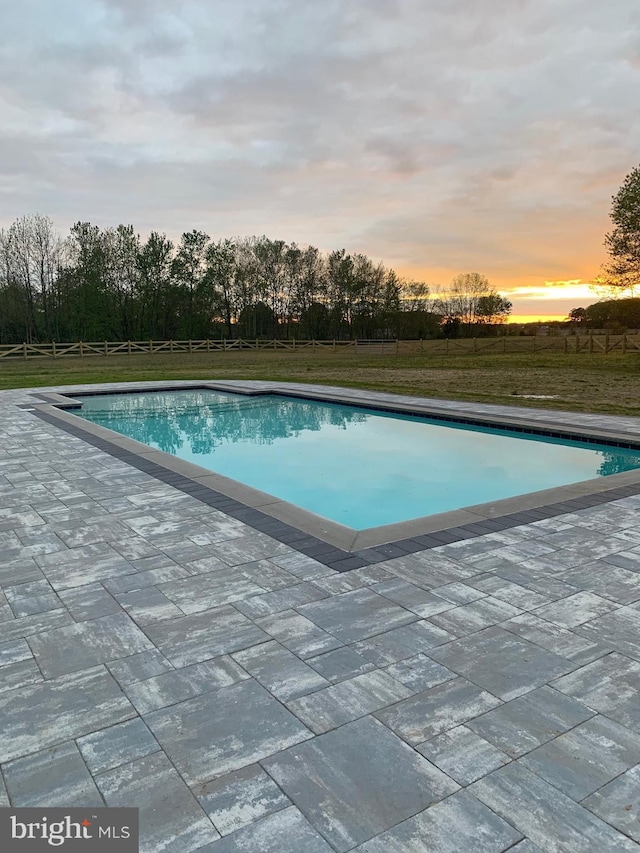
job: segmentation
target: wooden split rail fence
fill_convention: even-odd
[[[362,355],[374,354],[387,355],[454,355],[492,353],[520,353],[541,352],[602,354],[617,353],[640,353],[640,335],[611,335],[541,336],[503,336],[492,338],[468,338],[401,341],[397,340],[251,340],[243,339],[100,342],[0,344],[0,359],[19,359],[106,356],[135,354],[225,352],[243,350],[268,350],[297,351],[306,350],[351,352]]]

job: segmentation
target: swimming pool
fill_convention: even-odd
[[[81,396],[82,408],[75,413],[92,422],[261,491],[354,530],[365,530],[640,468],[640,450],[469,425],[419,416],[378,411],[359,406],[270,394],[252,396],[202,389]]]

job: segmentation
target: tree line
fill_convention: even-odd
[[[508,317],[512,304],[494,291],[486,277],[476,273],[461,273],[445,288],[399,277],[395,271],[360,253],[349,253],[344,249],[323,253],[313,246],[303,247],[264,236],[213,239],[199,229],[183,233],[177,244],[156,230],[143,240],[131,224],[101,228],[88,222],[77,222],[65,238],[58,233],[47,216],[33,215],[21,217],[5,229],[0,229],[0,343],[61,341],[235,338],[351,339],[384,337],[408,339],[489,332]]]

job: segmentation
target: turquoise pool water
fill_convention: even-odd
[[[369,410],[358,407],[271,395],[255,397],[201,390],[82,397],[81,417],[355,529],[364,529],[595,478],[640,467],[640,451],[536,436]]]

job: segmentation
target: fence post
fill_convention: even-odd
[[[192,351],[192,343],[191,339],[189,339],[188,343],[188,347],[190,354]]]
[[[170,346],[170,352],[173,353],[173,342],[172,338],[169,342]]]
[[[625,332],[622,337],[622,354],[626,354],[627,348],[627,337]]]
[[[336,341],[334,337],[333,342],[333,348],[335,351],[336,345]]]
[[[128,349],[128,354],[131,354],[132,351],[131,346],[131,341],[129,340],[127,341]]]
[[[153,348],[152,341],[150,338],[149,343],[149,352],[151,353],[153,352]]]
[[[81,340],[79,343],[79,354],[81,358],[84,357],[83,343]]]
[[[609,334],[606,334],[605,337],[605,355],[607,355],[609,351]]]
[[[23,357],[25,361],[26,361],[28,357],[27,352],[27,346],[26,342],[23,342]]]
[[[592,354],[593,352],[593,335],[591,332],[589,335],[589,353]]]
[[[210,339],[207,338],[206,343],[206,351],[209,352],[210,352]]]
[[[424,352],[423,351],[423,340],[424,339],[420,338],[420,353]]]
[[[104,356],[107,357],[108,355],[108,343],[105,339],[104,344]]]
[[[536,341],[537,335],[533,335],[533,352],[537,351],[536,350]]]
[[[53,341],[52,342],[52,356],[55,360],[56,356],[56,344],[55,340]]]

